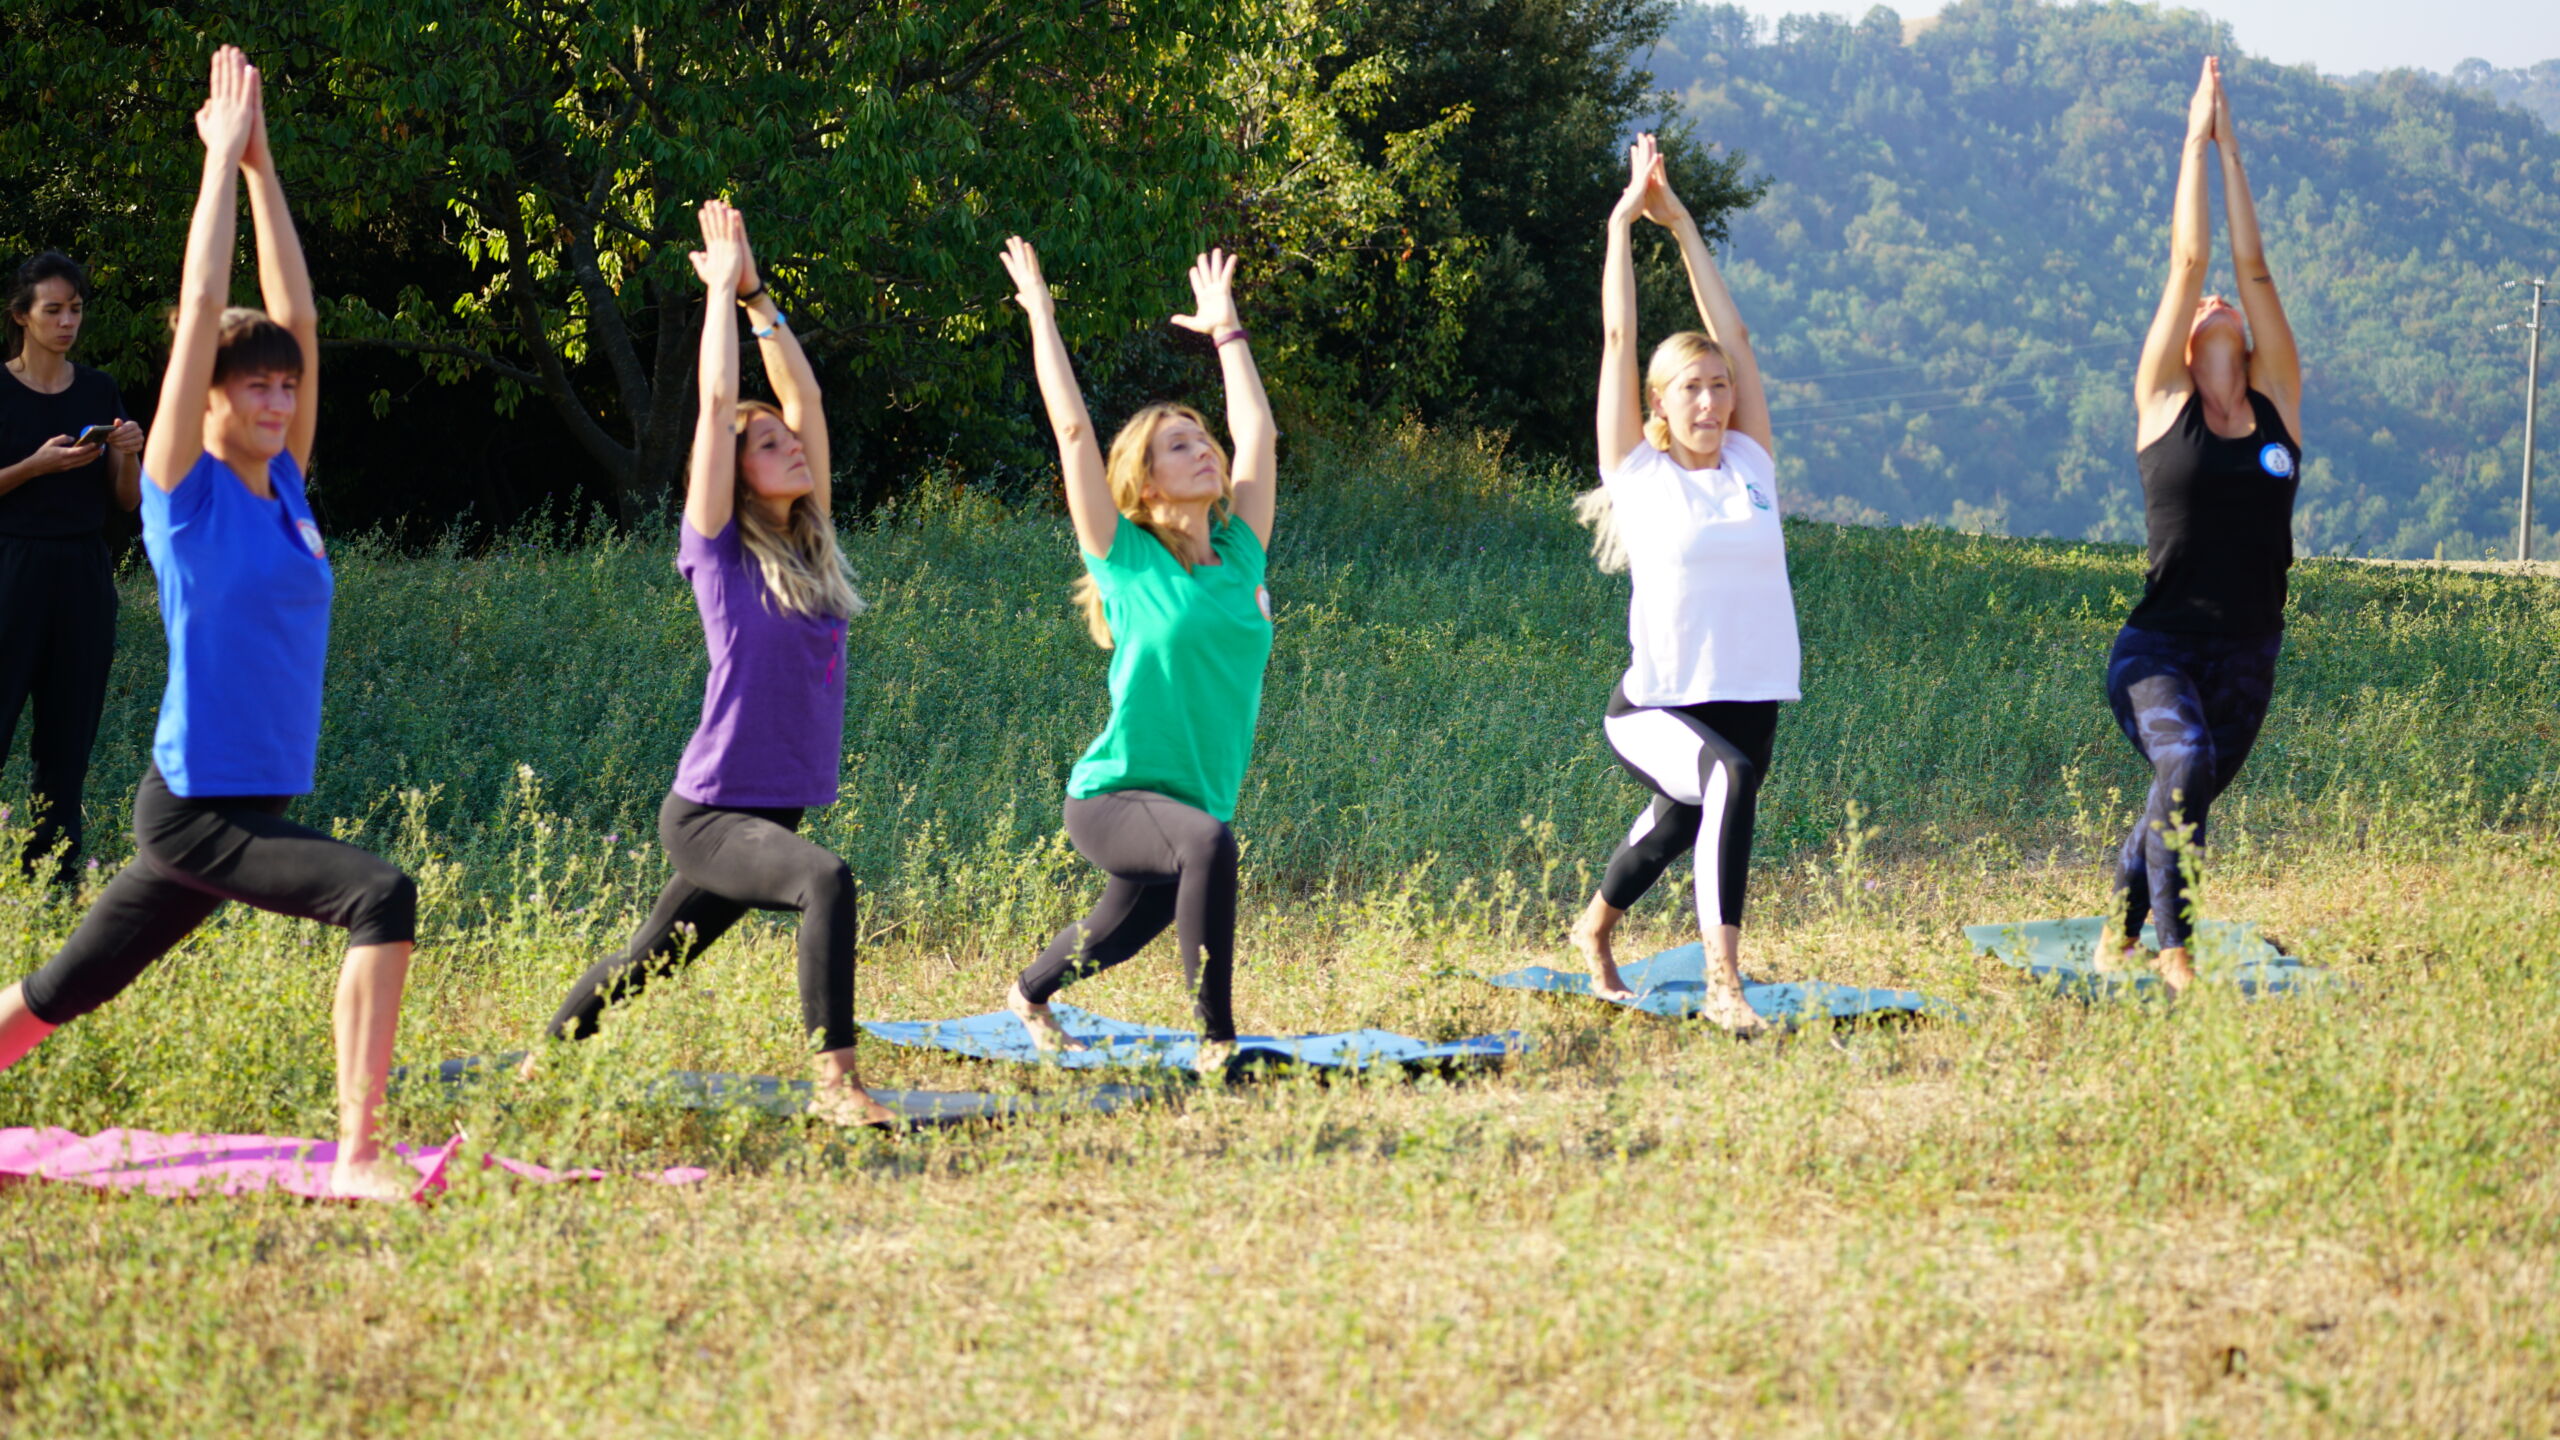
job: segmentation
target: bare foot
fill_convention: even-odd
[[[329,1190],[335,1197],[384,1201],[397,1201],[411,1199],[418,1192],[422,1179],[418,1171],[396,1157],[378,1155],[368,1160],[337,1159],[332,1166],[329,1179]]]
[[[1733,1035],[1746,1038],[1764,1033],[1769,1028],[1767,1022],[1748,1004],[1736,979],[1714,976],[1707,981],[1702,1017]]]
[[[2156,970],[2172,996],[2181,995],[2196,983],[2197,977],[2185,946],[2163,949],[2157,957]]]
[[[821,1080],[813,1089],[807,1113],[813,1117],[841,1128],[869,1127],[891,1129],[901,1124],[901,1117],[883,1106],[858,1084],[844,1080],[832,1082]]]
[[[1636,995],[1624,982],[1615,964],[1609,931],[1593,925],[1587,915],[1569,930],[1569,942],[1581,956],[1591,975],[1591,991],[1597,998],[1618,1003],[1632,1002]]]
[[[1192,1069],[1197,1076],[1207,1080],[1219,1080],[1224,1078],[1237,1050],[1236,1041],[1215,1041],[1203,1039],[1197,1046],[1192,1061]]]
[[[1044,1053],[1082,1051],[1088,1048],[1087,1043],[1065,1031],[1047,1004],[1031,1002],[1024,994],[1017,978],[1008,991],[1006,1006],[1024,1025],[1035,1048]]]
[[[516,1078],[521,1082],[529,1082],[535,1079],[538,1069],[538,1061],[539,1051],[528,1051],[516,1069]]]
[[[2091,960],[2092,969],[2098,973],[2109,974],[2147,969],[2147,953],[2137,939],[2128,938],[2117,932],[2109,930],[2101,933],[2094,945]]]

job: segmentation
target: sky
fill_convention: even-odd
[[[2479,58],[2506,70],[2560,57],[2560,0],[2257,0],[2190,0],[2166,8],[2199,9],[2230,25],[2242,50],[2285,64],[2311,63],[2324,73],[2343,75],[2407,65],[2444,72],[2466,58]],[[1770,18],[1796,11],[1835,13],[1857,18],[1872,8],[1871,0],[1737,0],[1745,9]],[[1937,12],[1941,0],[1885,0],[1906,19]]]

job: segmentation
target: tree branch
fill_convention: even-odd
[[[543,375],[502,360],[481,350],[459,344],[371,337],[334,337],[321,340],[322,351],[364,348],[381,348],[410,353],[450,356],[467,360],[502,377],[531,388],[542,388],[547,383]]]

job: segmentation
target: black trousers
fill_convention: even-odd
[[[1155,792],[1132,790],[1065,802],[1065,824],[1076,849],[1109,876],[1102,898],[1086,917],[1060,932],[1018,980],[1025,998],[1043,1004],[1072,980],[1100,972],[1129,958],[1172,923],[1205,1039],[1224,1042],[1236,1037],[1230,1002],[1240,854],[1232,829],[1206,812]]]
[[[798,975],[805,1033],[816,1033],[827,1051],[853,1047],[859,1034],[853,1015],[858,928],[856,883],[844,861],[796,833],[804,812],[798,808],[754,809],[703,805],[671,792],[661,806],[660,839],[675,872],[650,913],[623,950],[591,967],[576,981],[550,1026],[556,1039],[575,1040],[591,1036],[607,1006],[641,992],[651,980],[686,966],[753,909],[799,912]]]
[[[109,550],[99,537],[35,538],[0,536],[0,761],[6,760],[19,718],[31,703],[32,833],[19,862],[30,873],[58,847],[64,847],[63,874],[73,871],[83,848],[82,796],[100,722],[116,637],[117,602]]]
[[[415,938],[417,891],[408,876],[378,856],[282,818],[287,797],[177,797],[154,766],[146,772],[134,804],[137,858],[114,878],[60,952],[24,982],[23,997],[36,1018],[58,1027],[114,998],[228,901],[346,928],[350,946],[411,942]]]

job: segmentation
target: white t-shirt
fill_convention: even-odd
[[[1684,470],[1664,451],[1642,442],[1614,472],[1603,472],[1634,583],[1628,622],[1632,659],[1622,684],[1628,701],[1639,706],[1685,705],[1710,701],[1800,700],[1800,646],[1778,512],[1773,458],[1757,440],[1729,430],[1718,469]]]

